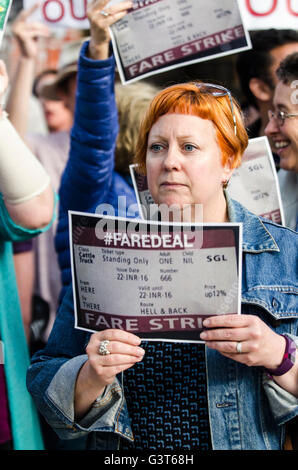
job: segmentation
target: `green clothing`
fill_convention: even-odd
[[[14,450],[40,450],[44,448],[37,412],[26,386],[26,372],[29,365],[29,354],[22,319],[13,262],[12,242],[25,240],[31,238],[48,229],[50,226],[36,230],[29,230],[15,224],[8,214],[1,193],[0,196],[0,338],[4,346],[4,367],[8,398]]]

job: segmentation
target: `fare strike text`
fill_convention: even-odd
[[[174,48],[167,50],[155,55],[142,60],[131,65],[126,68],[127,75],[131,78],[133,78],[141,74],[147,73],[159,67],[163,67],[172,62],[204,51],[210,49],[229,43],[243,37],[244,35],[244,31],[242,25],[217,33],[204,38],[198,39]]]
[[[194,244],[190,239],[190,237],[194,238],[194,234],[183,234],[179,233],[173,234],[165,233],[167,234],[149,234],[131,233],[131,234],[115,232],[107,232],[103,238],[106,246],[134,248],[163,248],[167,249],[171,248],[175,249],[178,248],[193,248]]]
[[[150,318],[150,317],[139,319],[135,317],[131,318],[125,317],[122,319],[118,317],[108,316],[85,311],[85,323],[86,327],[90,326],[99,330],[104,329],[119,329],[132,332],[140,332],[145,331],[152,332],[156,331],[195,330],[201,329],[203,326],[203,318],[191,316],[174,316],[161,318],[161,317]],[[179,310],[179,313],[183,313],[188,310],[183,307],[172,310]],[[155,313],[146,311],[147,315]]]

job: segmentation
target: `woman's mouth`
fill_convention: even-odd
[[[274,142],[275,149],[276,149],[278,153],[282,151],[290,145],[290,141],[288,140],[279,140]]]
[[[175,187],[184,186],[185,186],[185,184],[176,182],[164,182],[160,185],[167,188]]]

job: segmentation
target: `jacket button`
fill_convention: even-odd
[[[274,297],[272,300],[272,305],[274,309],[277,309],[279,307],[279,303]]]

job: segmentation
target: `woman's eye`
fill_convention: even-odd
[[[161,151],[163,150],[163,146],[160,144],[153,144],[150,146],[150,150],[156,153]]]
[[[196,148],[194,145],[190,144],[185,144],[184,146],[184,150],[188,152],[191,152],[195,150]]]

